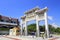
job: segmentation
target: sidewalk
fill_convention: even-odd
[[[40,37],[36,37],[28,36],[12,36],[6,35],[8,36],[0,36],[0,40],[60,40],[60,38],[59,37],[55,37],[47,39],[47,38],[44,39]]]
[[[0,36],[0,40],[21,40],[21,39],[9,37],[7,36]]]
[[[35,38],[37,37],[34,38],[29,36],[28,36],[6,36],[4,37],[13,39],[22,40],[44,40],[40,37]]]

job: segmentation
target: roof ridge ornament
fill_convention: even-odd
[[[23,13],[27,14],[36,10],[40,10],[39,6],[37,6],[33,8]]]
[[[44,8],[36,11],[34,12],[39,13],[47,11],[49,9],[46,7]]]

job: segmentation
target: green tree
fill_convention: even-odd
[[[54,33],[55,32],[55,28],[51,25],[48,25],[50,33]]]
[[[60,28],[56,28],[49,24],[48,26],[49,30],[49,32],[54,34],[55,33],[60,33]],[[28,32],[36,32],[36,24],[31,24],[29,25],[28,26]],[[39,29],[41,32],[45,32],[45,25],[41,26],[39,26]]]
[[[45,25],[41,26],[39,26],[39,30],[42,32],[46,31],[45,30]]]
[[[31,24],[29,25],[28,26],[28,32],[36,32],[36,24]]]
[[[60,28],[58,28],[60,27],[56,28],[55,32],[58,33],[60,33]]]

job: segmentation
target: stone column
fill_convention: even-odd
[[[39,30],[39,26],[38,15],[36,17],[36,26],[37,30],[36,28],[37,32],[37,36],[38,38],[40,33]]]
[[[45,25],[46,37],[49,38],[49,34],[48,23],[48,19],[46,11],[44,14],[45,18]]]
[[[21,35],[23,35],[23,24],[21,20]]]
[[[27,36],[27,21],[25,21],[25,36]]]

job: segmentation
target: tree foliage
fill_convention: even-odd
[[[51,33],[60,33],[60,28],[58,28],[60,27],[56,28],[49,24],[48,26],[50,34]],[[28,26],[28,32],[36,32],[36,24],[31,24],[29,25]],[[39,28],[40,32],[45,32],[45,25],[41,26],[40,24]]]
[[[29,25],[28,26],[28,32],[36,32],[36,24],[31,24]]]

